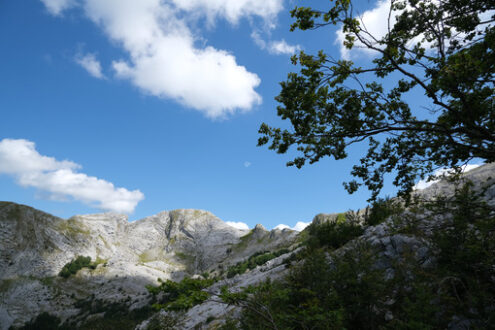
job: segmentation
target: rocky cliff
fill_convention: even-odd
[[[144,285],[157,283],[157,278],[178,280],[185,276],[207,272],[213,274],[224,268],[241,260],[258,251],[275,249],[292,245],[298,233],[291,230],[274,230],[270,232],[259,225],[253,230],[241,230],[231,227],[209,212],[198,210],[177,210],[165,212],[130,223],[126,216],[110,213],[75,216],[65,220],[26,206],[8,202],[0,202],[0,329],[8,329],[11,325],[19,326],[45,310],[63,319],[80,313],[77,303],[86,299],[109,302],[125,302],[127,306],[138,307],[147,303],[150,297]],[[57,276],[61,268],[77,256],[88,256],[98,264],[94,269],[82,269],[76,275],[66,279]]]

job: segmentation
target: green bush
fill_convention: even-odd
[[[46,312],[44,312],[40,314],[35,318],[24,325],[24,326],[18,329],[22,330],[55,330],[59,329],[59,327],[61,320],[57,317],[50,314]]]
[[[309,235],[307,242],[310,248],[327,247],[334,249],[339,248],[351,240],[362,235],[364,231],[363,227],[356,222],[346,221],[341,222],[324,222],[320,224],[316,224],[314,223],[307,227]]]
[[[60,272],[59,271],[59,276],[66,278],[77,273],[80,269],[85,268],[92,268],[92,269],[96,268],[96,264],[93,264],[90,257],[78,256],[77,258],[72,260],[64,266]]]
[[[349,233],[337,243],[333,240],[340,233],[347,233],[337,224],[325,224],[311,227],[309,239],[317,243],[307,245],[301,261],[292,267],[289,276],[280,281],[268,281],[233,294],[223,288],[221,297],[225,303],[244,307],[238,326],[243,329],[428,329],[464,328],[467,323],[471,329],[495,329],[495,287],[493,283],[493,266],[495,262],[495,211],[467,186],[460,189],[452,198],[440,200],[421,206],[429,211],[418,216],[420,220],[430,216],[437,221],[429,222],[436,226],[432,235],[423,234],[419,239],[429,246],[430,262],[418,258],[415,249],[403,245],[397,258],[389,260],[390,264],[378,266],[384,260],[378,258],[380,250],[360,239],[354,241],[347,249],[333,250],[352,237]]]
[[[294,268],[283,281],[266,281],[254,287],[250,287],[239,293],[231,293],[224,289],[221,296],[226,303],[238,305],[244,307],[240,321],[240,328],[245,329],[271,329],[275,328],[284,329],[341,329],[345,328],[354,329],[363,329],[376,322],[373,317],[371,306],[376,305],[383,288],[383,275],[381,271],[372,269],[375,256],[370,251],[367,246],[356,250],[351,250],[345,255],[330,262],[325,251],[320,249],[311,251],[302,264]]]
[[[164,281],[158,286],[147,286],[148,291],[156,297],[161,293],[161,300],[152,306],[156,309],[163,309],[173,311],[187,310],[192,307],[203,302],[210,297],[209,293],[203,290],[204,289],[210,286],[214,283],[215,279],[211,278],[207,279],[200,279],[184,278],[181,282],[176,282],[169,280]]]
[[[107,301],[95,299],[93,295],[86,299],[77,301],[73,306],[79,310],[78,315],[69,318],[63,326],[67,329],[96,330],[118,329],[121,330],[132,330],[140,323],[151,316],[154,311],[150,306],[145,306],[130,310],[129,306],[126,302],[120,301]],[[96,317],[88,317],[90,316],[98,316]]]
[[[373,226],[377,225],[381,223],[391,216],[400,214],[404,212],[404,208],[399,201],[387,197],[385,198],[379,198],[375,200],[372,204],[368,215],[366,218],[366,224]]]
[[[156,313],[150,320],[146,328],[146,330],[174,330],[178,329],[178,327],[179,319],[177,315],[169,313],[165,314],[160,313]]]

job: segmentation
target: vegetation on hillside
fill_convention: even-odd
[[[227,278],[231,278],[238,274],[242,274],[248,270],[254,269],[256,267],[262,265],[271,260],[279,256],[291,251],[288,249],[281,249],[274,252],[265,251],[261,251],[257,252],[252,255],[247,259],[239,262],[232,266],[228,267],[227,272]]]
[[[162,283],[158,286],[147,286],[148,291],[153,295],[156,302],[153,306],[157,310],[162,309],[170,311],[175,311],[186,310],[194,306],[203,302],[211,295],[203,289],[212,285],[217,280],[213,278],[199,278],[195,279],[187,277],[180,282],[176,282],[169,280],[164,281],[158,280]]]
[[[222,296],[224,302],[244,307],[240,320],[230,320],[225,329],[232,328],[232,323],[236,323],[235,327],[243,329],[443,329],[456,326],[477,329],[495,328],[495,284],[493,280],[493,266],[495,262],[495,210],[486,203],[466,185],[457,191],[453,197],[440,199],[416,206],[417,213],[403,213],[386,223],[390,230],[406,238],[413,238],[422,242],[429,248],[427,256],[418,257],[418,251],[406,244],[396,250],[397,254],[385,264],[381,250],[361,237],[347,235],[348,243],[342,238],[338,245],[348,244],[342,248],[328,243],[327,237],[339,237],[338,232],[349,233],[339,225],[320,224],[309,227],[309,237],[298,263],[293,265],[288,276],[280,281],[268,281],[236,293],[223,289]],[[433,222],[433,233],[423,232],[416,227],[430,219],[444,219]]]
[[[83,268],[96,269],[97,265],[103,262],[102,260],[98,259],[94,262],[91,261],[91,257],[87,256],[86,257],[82,256],[77,256],[77,257],[69,262],[63,266],[62,270],[59,272],[59,276],[66,278],[70,277],[71,275],[75,275],[79,270]]]

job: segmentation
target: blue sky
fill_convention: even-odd
[[[269,229],[281,223],[293,226],[299,221],[308,222],[319,212],[340,212],[365,206],[369,193],[364,190],[349,196],[342,185],[363,150],[359,147],[352,149],[348,159],[339,162],[328,159],[300,170],[284,165],[295,154],[281,155],[256,146],[260,124],[285,125],[276,115],[276,97],[288,72],[298,70],[289,62],[290,54],[300,48],[311,53],[323,48],[336,57],[344,55],[336,42],[336,27],[310,32],[289,32],[290,19],[289,10],[295,5],[310,5],[318,2],[273,0],[145,0],[141,1],[121,0],[27,0],[0,2],[0,112],[0,199],[29,205],[64,218],[77,214],[113,211],[128,213],[131,221],[166,210],[181,208],[196,208],[210,211],[225,221],[243,222],[252,227],[259,222]],[[355,54],[356,61],[366,61],[369,54]],[[393,194],[394,188],[387,183],[384,194]]]

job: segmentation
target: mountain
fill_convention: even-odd
[[[158,284],[157,279],[179,280],[186,276],[207,272],[213,274],[259,251],[272,250],[293,245],[298,233],[289,229],[268,231],[259,225],[252,230],[242,230],[231,227],[209,212],[198,210],[181,210],[167,211],[130,223],[125,215],[109,213],[74,216],[65,220],[26,206],[8,202],[0,202],[0,329],[8,329],[11,325],[20,326],[43,311],[48,311],[64,320],[79,313],[80,309],[74,307],[77,302],[88,298],[109,303],[124,301],[126,305],[135,308],[148,304],[150,296],[144,286]],[[93,269],[83,269],[67,279],[57,276],[63,267],[77,256],[88,256],[99,264]]]
[[[335,260],[351,251],[360,259],[360,253],[374,257],[373,271],[384,271],[385,281],[394,280],[397,265],[407,259],[434,274],[440,259],[436,246],[436,232],[452,233],[453,209],[435,213],[424,207],[406,207],[400,199],[394,198],[392,202],[399,207],[393,216],[385,214],[374,224],[372,218],[377,208],[366,208],[353,212],[315,215],[312,226],[300,233],[289,229],[267,231],[261,224],[250,230],[242,230],[231,227],[209,212],[198,210],[181,210],[167,211],[129,223],[126,216],[110,213],[75,216],[65,220],[26,206],[8,202],[0,202],[0,330],[19,327],[45,313],[57,317],[70,329],[154,329],[157,321],[160,328],[201,329],[215,329],[229,318],[237,319],[243,312],[235,303],[228,305],[219,298],[223,287],[228,287],[231,292],[243,293],[244,288],[261,283],[269,278],[273,281],[284,279],[289,272],[288,266],[300,267],[308,256],[305,252],[313,245],[323,243],[326,259]],[[423,190],[413,192],[414,200],[433,201],[452,198],[463,184],[470,181],[473,191],[480,192],[487,206],[495,209],[495,164],[491,163],[477,168],[464,174],[459,181],[453,182],[447,178]],[[149,306],[161,299],[146,289],[150,285],[155,287],[169,280],[180,282],[184,277],[206,281],[215,278],[205,290],[210,295],[182,311],[170,313],[163,311],[157,312]],[[79,256],[91,257],[91,264],[65,277],[58,275]],[[341,236],[331,236],[334,224],[349,223],[354,232],[340,232]],[[451,329],[458,329],[471,320],[456,314]],[[387,322],[395,319],[391,309],[375,311],[383,314]],[[171,314],[180,319],[179,325],[165,326]],[[391,308],[397,299],[389,297],[385,305]],[[386,294],[394,295],[395,289]],[[327,231],[317,232],[320,227]],[[349,279],[348,274],[341,281]]]

